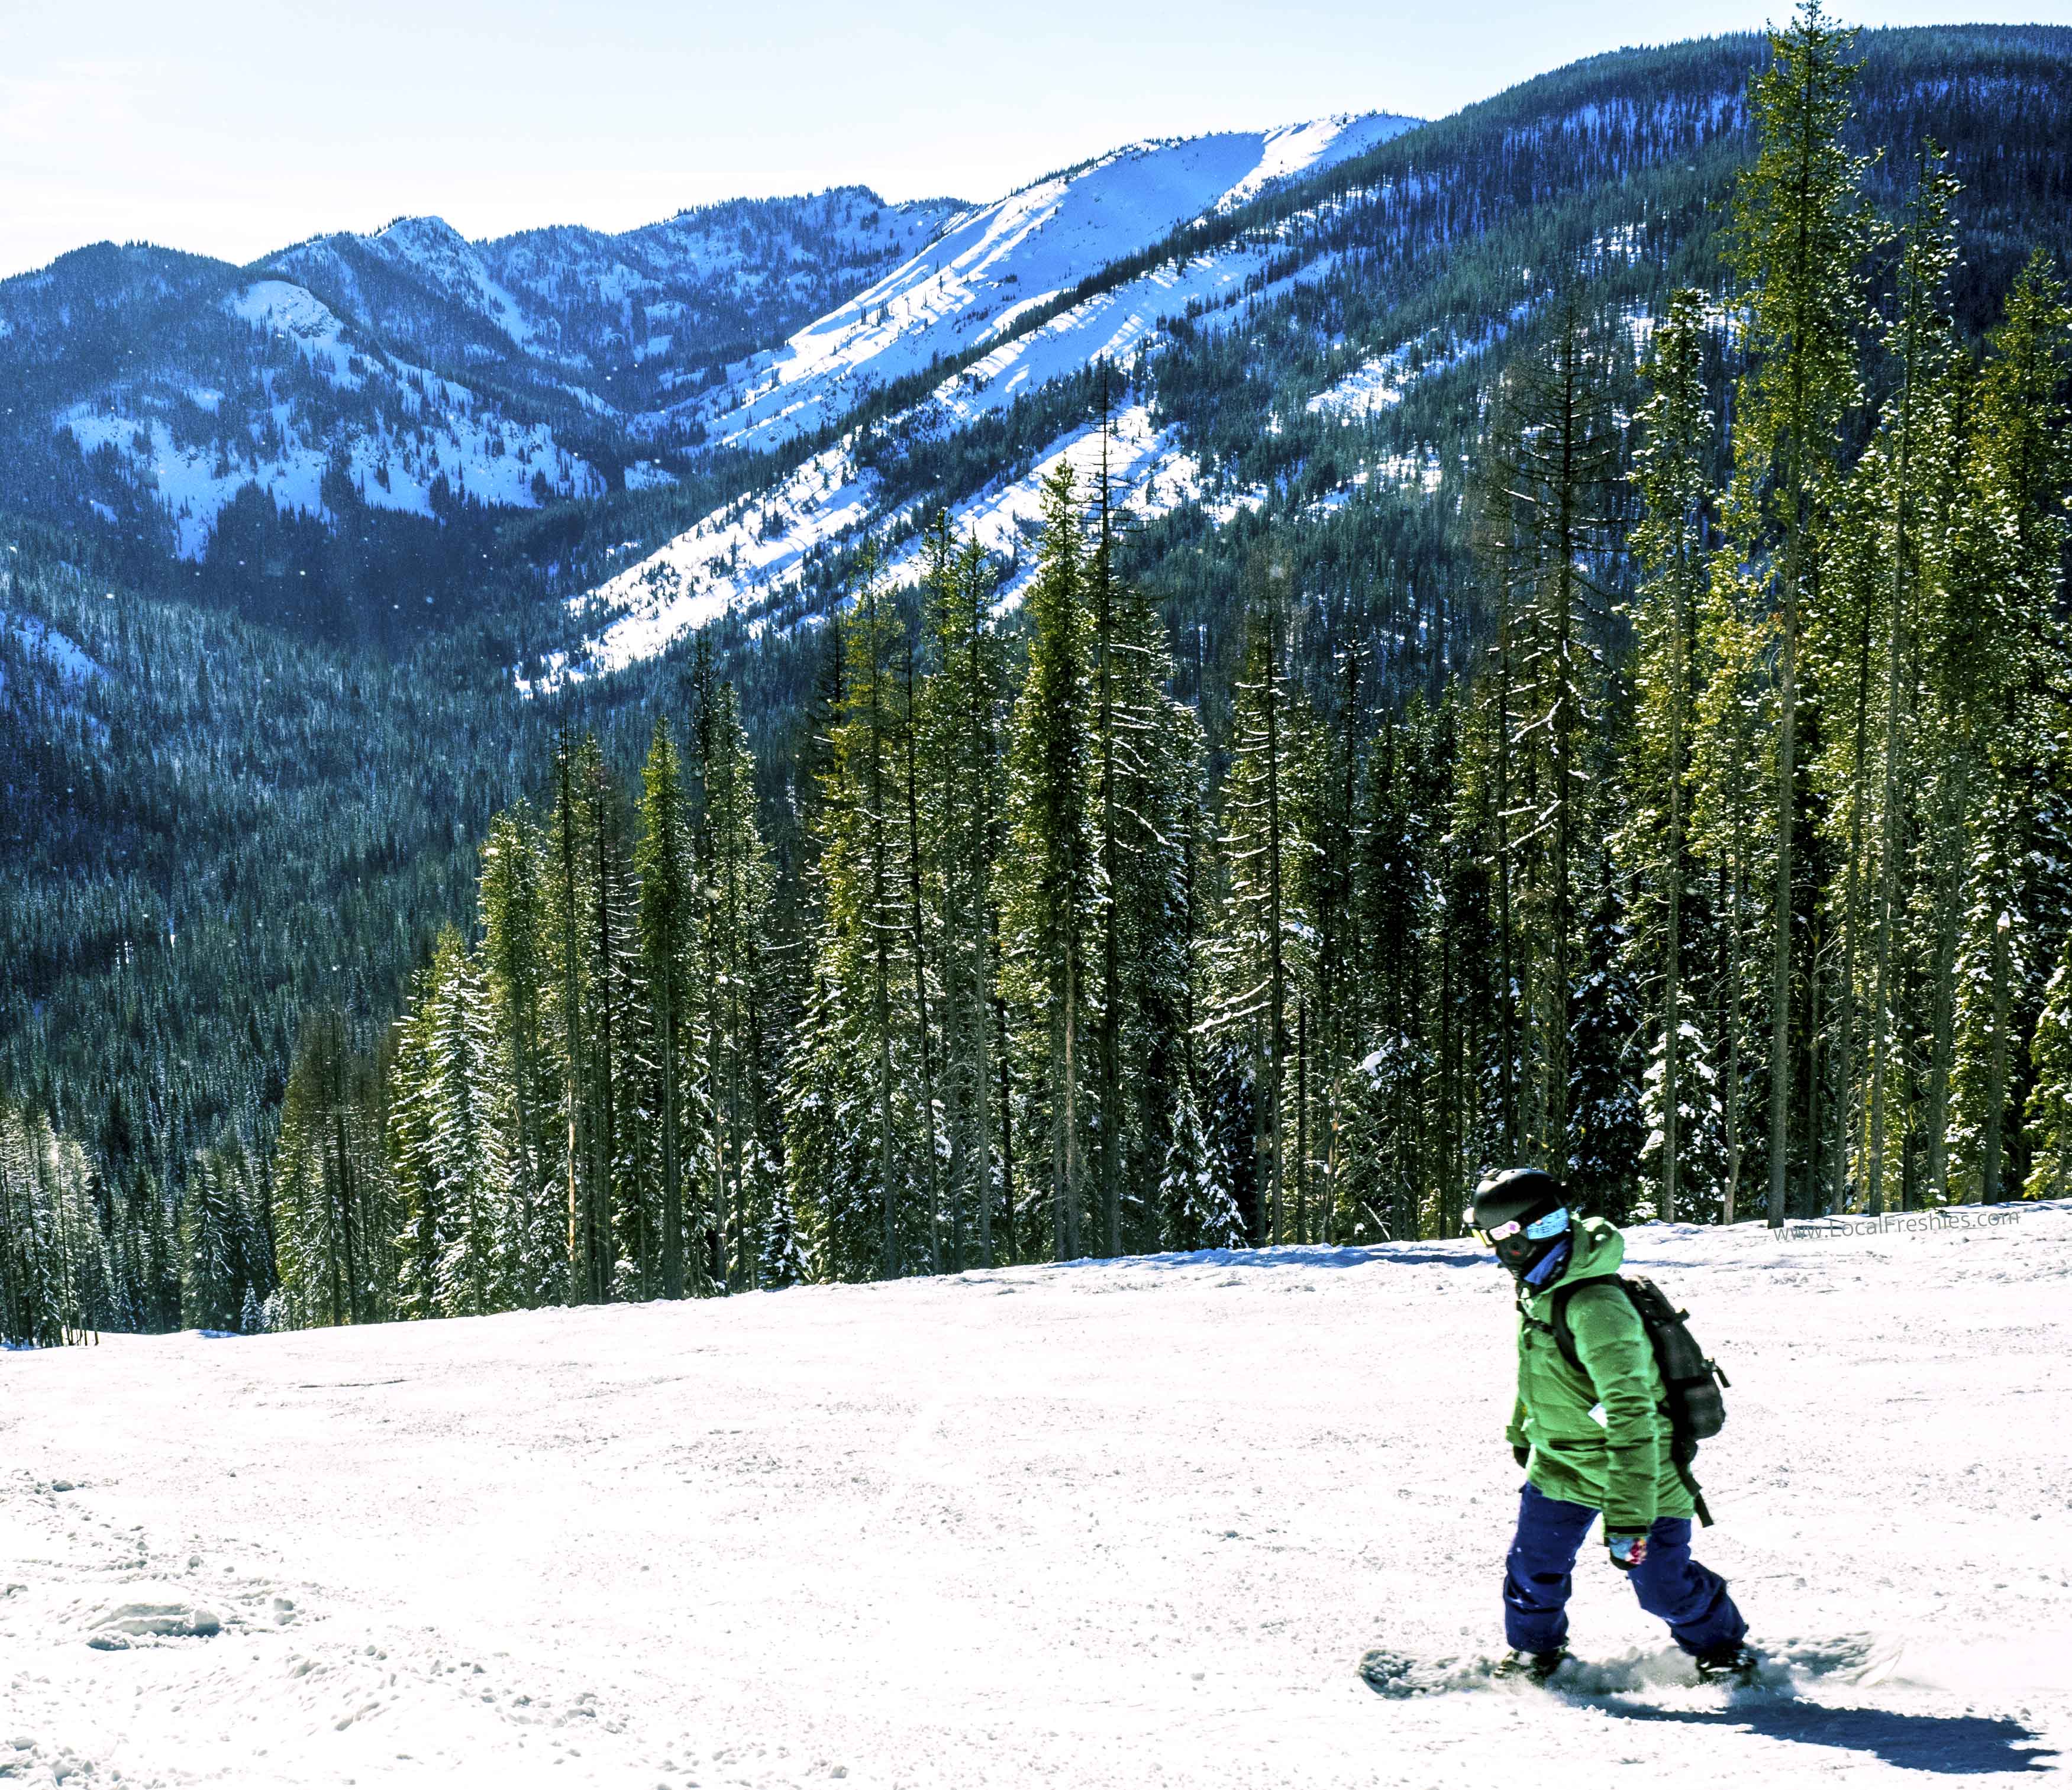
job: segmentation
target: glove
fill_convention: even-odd
[[[1648,1538],[1644,1534],[1618,1534],[1606,1537],[1608,1549],[1614,1565],[1622,1570],[1630,1572],[1646,1558]]]
[[[1521,1468],[1526,1468],[1529,1464],[1531,1451],[1529,1444],[1520,1443],[1512,1444],[1512,1453],[1517,1465]]]

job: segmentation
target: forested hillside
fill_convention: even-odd
[[[2072,33],[1988,29],[1848,35],[1809,7],[1772,47],[1734,39],[1585,63],[1258,200],[1106,277],[1118,287],[1171,259],[1278,243],[1248,293],[950,427],[919,386],[886,388],[736,501],[737,516],[829,453],[872,482],[858,523],[661,655],[518,699],[506,679],[538,624],[509,593],[398,659],[104,593],[59,544],[24,548],[3,701],[19,744],[6,832],[37,846],[11,914],[6,1073],[102,1166],[92,1198],[64,1202],[63,1319],[106,1326],[352,1322],[1221,1243],[1449,1235],[1481,1169],[1522,1159],[1555,1168],[1593,1210],[1720,1221],[2061,1192],[2072,1135],[2065,634]],[[1004,551],[972,509],[1021,481],[1034,495]],[[1169,458],[1133,485],[1114,474],[1145,417]],[[166,973],[194,926],[223,968]]]

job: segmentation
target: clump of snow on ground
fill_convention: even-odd
[[[1498,1582],[1519,1479],[1503,1439],[1515,1367],[1508,1284],[1468,1242],[1140,1258],[664,1304],[213,1341],[189,1335],[0,1357],[8,1448],[0,1471],[0,1767],[16,1780],[283,1786],[433,1783],[697,1786],[1474,1786],[1502,1783],[1895,1785],[2044,1767],[2072,1744],[2072,1505],[2062,1468],[2072,1397],[2072,1208],[1959,1213],[1967,1226],[1776,1242],[1761,1227],[1637,1229],[1628,1259],[1671,1290],[1732,1377],[1729,1427],[1698,1463],[1717,1521],[1697,1551],[1729,1576],[1772,1661],[1763,1689],[1701,1689],[1592,1542],[1577,1571],[1575,1687],[1548,1694],[1490,1684],[1486,1661],[1502,1650]],[[1388,1648],[1432,1681],[1382,1697],[1357,1675],[1363,1655]],[[119,1648],[93,1645],[110,1610],[192,1612]]]

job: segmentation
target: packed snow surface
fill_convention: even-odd
[[[1766,1689],[1700,1689],[1591,1541],[1572,1606],[1584,1689],[1555,1694],[1491,1685],[1473,1662],[1501,1651],[1498,1580],[1519,1479],[1502,1439],[1514,1373],[1508,1287],[1469,1242],[1079,1262],[895,1283],[240,1340],[186,1336],[0,1357],[5,1480],[0,1481],[0,1772],[15,1782],[145,1785],[1082,1786],[1895,1785],[2049,1769],[2072,1742],[2072,1553],[2063,1440],[2072,1414],[2072,1206],[1980,1213],[1956,1226],[1778,1243],[1760,1228],[1638,1230],[1628,1261],[1670,1287],[1733,1377],[1729,1426],[1700,1463],[1717,1522],[1697,1551],[1729,1576],[1773,1663]],[[1435,1695],[1377,1697],[1355,1673],[1371,1647],[1407,1654]]]

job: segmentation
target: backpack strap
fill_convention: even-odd
[[[1594,1284],[1616,1287],[1630,1305],[1634,1305],[1632,1295],[1623,1277],[1608,1277],[1568,1284],[1556,1288],[1552,1296],[1549,1327],[1562,1357],[1579,1374],[1585,1373],[1577,1350],[1568,1315],[1568,1303],[1577,1293]],[[1691,1466],[1696,1447],[1672,1432],[1670,1449],[1671,1462],[1682,1484],[1692,1497],[1694,1510],[1702,1528],[1712,1526],[1713,1521]]]
[[[1568,1283],[1556,1287],[1552,1294],[1549,1324],[1557,1348],[1564,1361],[1577,1373],[1589,1377],[1580,1359],[1568,1317],[1568,1304],[1574,1296],[1587,1287],[1605,1284],[1615,1287],[1625,1295],[1624,1280],[1614,1277]]]

